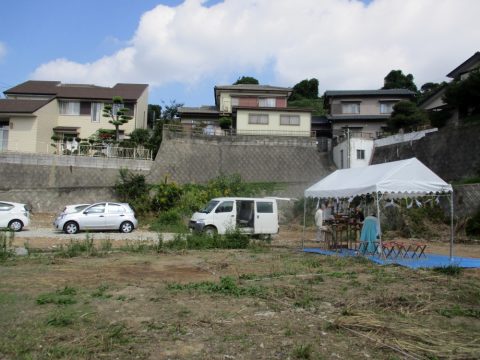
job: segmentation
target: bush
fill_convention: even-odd
[[[152,210],[157,211],[162,211],[169,210],[175,206],[179,200],[182,193],[181,187],[174,183],[164,183],[154,186],[155,194],[152,200]]]
[[[151,229],[155,231],[174,232],[184,232],[188,229],[185,224],[181,215],[177,209],[170,209],[161,213],[156,220],[151,226]]]
[[[146,184],[145,176],[132,173],[127,169],[120,169],[119,173],[120,177],[119,181],[116,182],[115,186],[115,190],[120,197],[124,200],[128,200],[137,198],[141,196],[149,190]]]

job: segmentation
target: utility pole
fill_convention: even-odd
[[[350,161],[351,163],[351,157],[350,150],[351,152],[350,139],[350,131],[348,127],[347,128],[347,168],[350,168],[351,166]]]

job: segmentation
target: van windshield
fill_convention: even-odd
[[[215,201],[213,200],[209,202],[205,208],[199,211],[201,213],[209,213],[216,207],[219,202],[220,201]]]

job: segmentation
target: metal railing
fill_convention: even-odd
[[[10,152],[15,153],[36,154],[59,155],[90,157],[117,158],[123,159],[146,160],[153,160],[153,156],[152,151],[142,147],[128,148],[122,147],[112,144],[106,144],[98,145],[63,142],[59,141],[54,143],[37,142],[36,147],[38,151],[26,150],[24,146],[20,143],[10,143],[7,150],[6,148],[0,149],[0,152],[8,153]]]
[[[101,157],[112,158],[136,159],[141,160],[152,160],[152,151],[142,147],[128,148],[118,146],[113,144],[93,145],[80,143],[73,146],[63,142],[60,142],[52,144],[53,154],[77,156]]]
[[[315,131],[273,130],[244,130],[230,129],[224,130],[217,127],[194,127],[179,125],[168,124],[164,125],[164,129],[168,134],[193,137],[225,137],[248,136],[277,137],[292,137],[313,138],[317,137]]]

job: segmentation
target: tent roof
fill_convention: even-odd
[[[338,170],[323,179],[305,190],[304,195],[306,197],[328,198],[335,197],[349,197],[378,192],[384,194],[389,194],[392,196],[422,196],[431,194],[452,192],[452,186],[444,181],[416,158],[403,160],[364,167]]]

